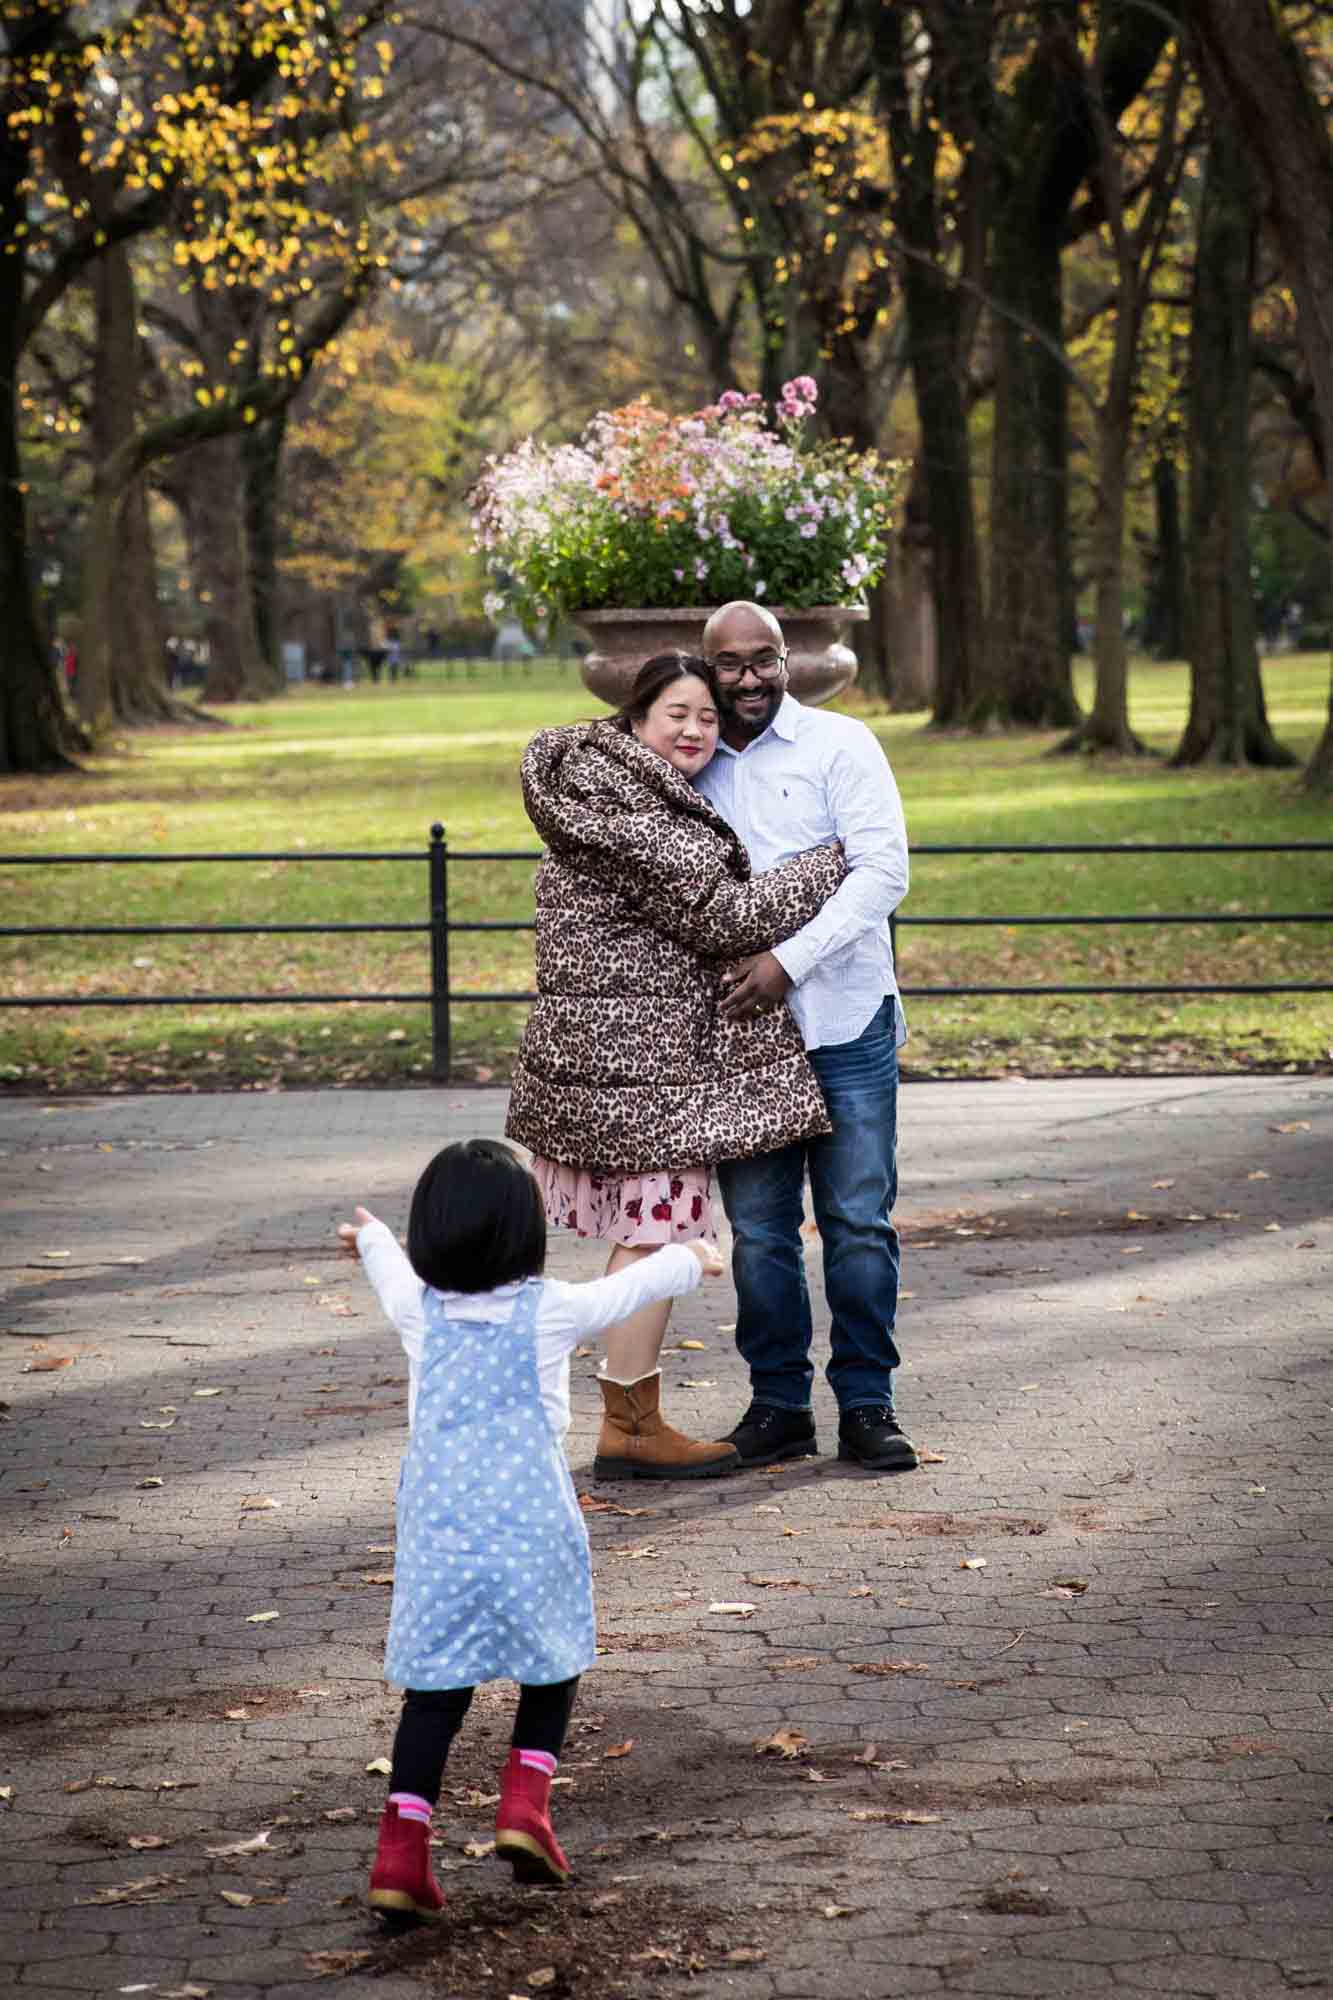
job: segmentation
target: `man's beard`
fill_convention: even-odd
[[[739,733],[751,738],[760,736],[771,722],[781,701],[784,690],[781,685],[767,684],[757,692],[763,696],[763,706],[755,705],[747,710],[736,708],[737,695],[733,693],[723,705],[723,725],[731,725]]]

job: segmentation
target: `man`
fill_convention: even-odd
[[[752,1402],[730,1437],[744,1463],[754,1467],[816,1452],[810,1350],[812,1327],[801,1234],[805,1173],[809,1174],[832,1322],[828,1379],[839,1406],[839,1456],[883,1472],[914,1469],[918,1456],[895,1416],[891,1373],[900,1359],[894,1340],[899,1274],[898,1238],[890,1218],[896,1195],[897,1047],[905,1037],[887,921],[909,885],[906,831],[896,783],[878,742],[863,723],[796,703],[786,691],[786,651],[778,619],[758,604],[734,601],[712,614],[702,644],[718,681],[722,736],[716,756],[695,783],[743,840],[758,873],[817,843],[841,840],[849,874],[815,919],[777,948],[737,962],[724,976],[723,1014],[737,1017],[787,1001],[802,1033],[834,1126],[831,1135],[719,1167],[719,1184],[734,1238],[733,1271],[738,1297],[737,1345],[750,1370]]]

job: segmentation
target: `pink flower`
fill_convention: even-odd
[[[814,379],[807,375],[802,375],[783,385],[782,396],[784,402],[792,401],[812,405],[817,401],[818,394],[817,385]]]
[[[731,389],[724,392],[719,398],[717,407],[724,412],[728,412],[744,408],[748,400],[739,390]]]

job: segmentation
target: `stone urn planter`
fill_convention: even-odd
[[[674,650],[698,652],[711,606],[688,609],[608,609],[573,613],[573,621],[594,647],[582,662],[582,679],[594,694],[613,707],[622,704],[641,665],[658,653]],[[865,606],[815,606],[799,610],[772,607],[782,626],[788,650],[788,686],[795,699],[815,706],[829,699],[854,679],[858,664],[853,650],[839,640],[846,625],[868,619]]]

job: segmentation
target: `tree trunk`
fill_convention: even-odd
[[[921,437],[920,463],[929,536],[929,583],[933,598],[936,651],[933,721],[940,728],[961,725],[968,716],[980,682],[984,623],[979,550],[972,491],[970,450],[962,362],[962,301],[947,276],[933,265],[911,259],[902,275],[907,338]]]
[[[1079,719],[1069,666],[1075,614],[1067,503],[1067,382],[1063,345],[1062,250],[1070,209],[1096,158],[1095,128],[1082,77],[1068,60],[1084,11],[1064,0],[1036,13],[1040,41],[1009,98],[1002,186],[996,198],[990,273],[996,386],[991,507],[989,635],[984,688],[973,706],[974,718],[1028,726],[1072,727]],[[1098,11],[1100,110],[1113,125],[1144,86],[1172,29],[1170,6],[1120,6],[1110,1]]]
[[[1200,763],[1286,765],[1296,761],[1274,738],[1267,723],[1258,654],[1248,548],[1250,319],[1253,278],[1254,222],[1250,179],[1229,133],[1215,127],[1205,166],[1193,281],[1189,400],[1190,497],[1188,539],[1189,584],[1185,647],[1191,670],[1190,707],[1185,729],[1172,761],[1176,766]]]
[[[260,655],[276,673],[281,674],[282,611],[278,562],[279,536],[280,467],[287,426],[286,408],[264,422],[250,427],[241,436],[246,502],[246,527],[254,623]]]
[[[892,705],[897,712],[933,708],[937,690],[938,646],[929,534],[915,531],[909,516],[894,543],[890,646],[892,693]]]
[[[228,434],[193,449],[179,467],[195,587],[203,612],[209,666],[202,699],[210,704],[261,698],[280,692],[283,682],[275,667],[262,657],[257,633],[246,529],[245,491],[240,437]]]
[[[165,645],[157,594],[157,576],[144,481],[138,478],[125,491],[108,471],[111,458],[133,434],[139,410],[140,367],[137,300],[128,250],[118,245],[104,252],[91,269],[90,287],[95,313],[95,354],[92,402],[93,502],[88,519],[82,576],[81,649],[78,688],[79,709],[95,732],[112,725],[182,718],[189,712],[173,699],[165,686]]]
[[[1155,461],[1152,474],[1156,522],[1156,539],[1151,565],[1144,624],[1144,646],[1159,660],[1175,660],[1183,657],[1185,600],[1184,549],[1180,518],[1179,478],[1174,460],[1164,454]]]
[[[1131,730],[1128,717],[1128,652],[1124,629],[1124,544],[1128,475],[1129,427],[1129,395],[1132,388],[1132,358],[1128,355],[1129,379],[1116,382],[1124,358],[1118,353],[1112,369],[1112,388],[1098,425],[1099,437],[1097,513],[1094,533],[1095,601],[1095,687],[1093,707],[1078,727],[1057,746],[1062,752],[1106,750],[1123,755],[1146,755],[1147,747]]]
[[[1218,106],[1267,199],[1266,207],[1296,304],[1299,336],[1315,389],[1326,464],[1333,464],[1333,140],[1304,58],[1268,0],[1181,0],[1181,14],[1192,30],[1201,55],[1206,90]],[[1333,689],[1331,685],[1329,720],[1306,770],[1305,781],[1313,790],[1333,791]],[[1333,563],[1333,510],[1329,510],[1330,559]]]
[[[893,615],[892,592],[885,578],[866,592],[866,602],[869,615],[867,621],[851,628],[848,639],[856,654],[858,663],[858,684],[868,692],[887,702],[892,701],[895,693],[897,661],[893,648]]]
[[[995,235],[991,285],[1003,305],[993,320],[996,366],[990,529],[989,631],[983,685],[972,705],[970,720],[1033,728],[1072,727],[1081,717],[1073,692],[1069,642],[1073,612],[1068,520],[1066,380],[1059,356],[1062,334],[1061,229],[1027,212],[1026,203],[1014,202]],[[1053,355],[1039,335],[1056,343]]]
[[[0,257],[0,773],[36,773],[76,767],[77,755],[88,748],[88,740],[68,710],[42,613],[32,586],[32,567],[18,431],[19,322],[26,280],[25,238],[14,233],[25,217],[25,200],[19,189],[27,171],[27,151],[17,128],[10,130],[0,118],[0,238],[9,253]]]
[[[956,237],[945,250],[941,225],[940,131],[942,119],[970,130],[985,92],[990,40],[978,10],[947,3],[925,11],[931,46],[929,77],[921,83],[918,51],[908,54],[905,9],[869,8],[879,102],[893,157],[893,224],[899,246],[906,343],[921,439],[914,485],[920,483],[929,549],[925,575],[933,597],[931,658],[912,678],[911,706],[929,685],[934,691],[933,722],[946,727],[964,722],[978,689],[984,629],[980,558],[974,508],[965,387],[966,357],[975,321],[974,307],[955,277]],[[976,172],[974,155],[965,160],[957,185],[961,241],[981,252],[990,176]]]
[[[1066,376],[1062,362],[1063,322],[1062,257],[1064,217],[1034,207],[1026,181],[1005,203],[993,237],[990,284],[999,306],[992,319],[995,360],[995,394],[990,522],[989,629],[983,684],[972,704],[970,720],[1031,728],[1072,727],[1081,719],[1072,684],[1069,637],[1074,623],[1067,498],[1068,421]]]

